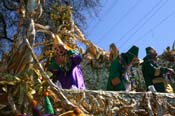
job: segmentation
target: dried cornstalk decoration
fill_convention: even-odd
[[[84,36],[78,27],[73,23],[71,7],[65,5],[58,7],[53,7],[54,10],[57,10],[55,16],[54,11],[51,15],[51,20],[57,24],[56,30],[52,29],[48,26],[46,26],[36,23],[42,14],[42,10],[43,0],[29,0],[25,1],[21,0],[17,12],[19,15],[19,21],[18,25],[17,32],[14,36],[14,42],[12,47],[9,53],[3,55],[2,61],[2,65],[0,67],[0,76],[2,80],[0,81],[0,85],[3,89],[2,88],[3,93],[9,96],[6,100],[6,105],[10,104],[12,110],[8,112],[13,114],[17,113],[26,112],[30,114],[32,112],[28,108],[32,99],[37,99],[40,104],[42,104],[42,100],[37,97],[42,97],[43,91],[49,91],[52,97],[58,101],[62,101],[58,105],[62,107],[62,112],[67,109],[71,109],[76,106],[70,102],[64,95],[61,89],[56,86],[49,78],[48,74],[45,69],[46,62],[52,57],[54,51],[53,50],[54,39],[60,39],[67,45],[72,47],[77,48],[75,41],[79,41],[90,47],[92,46],[96,47],[95,45],[85,39]],[[51,38],[49,41],[45,41],[41,43],[35,43],[36,33],[43,33],[47,35]],[[38,56],[35,54],[33,49],[39,46],[44,46],[44,50],[48,48],[50,49],[42,52],[40,56]],[[41,62],[44,58],[47,59],[45,63]],[[55,107],[58,104],[55,102]],[[60,15],[57,15],[58,11]],[[14,96],[20,96],[17,98]]]
[[[13,114],[25,112],[30,114],[32,112],[27,108],[32,106],[30,106],[30,104],[32,99],[37,99],[42,105],[42,100],[37,98],[37,96],[43,97],[42,96],[43,92],[47,90],[54,94],[60,101],[62,101],[60,105],[61,105],[64,110],[69,109],[71,109],[76,106],[70,102],[63,94],[61,89],[56,86],[49,78],[48,74],[47,74],[38,58],[35,54],[33,50],[33,48],[39,45],[47,46],[51,44],[47,42],[38,44],[38,43],[34,44],[36,32],[40,32],[51,35],[52,41],[51,45],[53,45],[53,40],[56,36],[60,36],[56,33],[52,32],[47,27],[40,24],[35,24],[35,22],[39,17],[37,15],[41,16],[42,10],[42,2],[39,0],[29,0],[26,2],[20,1],[20,8],[18,9],[20,16],[17,32],[14,37],[14,42],[12,48],[9,53],[5,55],[2,59],[2,64],[0,68],[1,75],[0,76],[2,80],[1,82],[0,80],[0,86],[2,86],[4,95],[6,92],[8,97],[9,96],[11,97],[6,100],[6,105],[10,104],[12,110],[11,110]],[[20,96],[18,98],[14,97],[16,96]],[[61,24],[58,28],[62,26]],[[49,58],[48,56],[45,58]]]

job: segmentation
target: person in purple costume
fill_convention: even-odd
[[[85,86],[83,76],[80,65],[80,63],[82,60],[82,58],[80,54],[75,50],[71,50],[65,47],[65,45],[58,45],[56,46],[55,47],[55,56],[53,57],[52,58],[49,64],[48,70],[49,69],[53,74],[53,80],[58,81],[61,83],[61,87],[64,89],[73,89],[71,88],[78,89],[85,89]]]

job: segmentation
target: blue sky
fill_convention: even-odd
[[[163,52],[167,46],[171,46],[175,40],[175,0],[102,0],[102,6],[100,9],[98,17],[90,18],[88,20],[87,39],[91,40],[95,44],[101,48],[109,51],[109,45],[114,42],[119,49],[120,53],[125,52],[133,45],[139,46],[139,58],[143,58],[145,55],[145,49],[147,46],[151,46],[155,48],[160,55]]]

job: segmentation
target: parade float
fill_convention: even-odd
[[[51,19],[55,28],[51,28],[47,26],[35,22],[42,16],[42,8],[43,2],[39,0],[28,0],[28,2],[20,2],[20,6],[17,11],[19,15],[19,20],[17,32],[14,36],[14,42],[9,52],[3,54],[0,66],[0,116],[13,116],[20,114],[32,115],[32,104],[34,99],[38,102],[38,106],[41,112],[44,113],[44,94],[47,90],[49,97],[56,115],[59,115],[65,112],[72,110],[77,106],[85,116],[141,116],[150,116],[157,115],[159,116],[168,115],[175,116],[175,94],[160,93],[152,92],[146,92],[144,82],[140,68],[141,62],[138,63],[133,70],[135,83],[133,91],[127,92],[105,91],[108,75],[109,60],[108,59],[109,53],[95,45],[84,37],[84,35],[72,19],[72,9],[69,5],[52,6],[50,16]],[[53,50],[54,42],[62,41],[66,45],[78,50],[83,55],[82,69],[84,73],[84,80],[88,90],[77,90],[69,89],[71,90],[62,89],[55,85],[50,78],[53,75],[48,71],[47,66],[54,53],[54,48]],[[166,52],[159,58],[164,61],[169,61],[169,56],[173,57],[170,61],[174,58],[174,49]],[[43,33],[47,35],[45,39],[39,43],[35,42],[37,32],[38,33]],[[82,48],[76,45],[77,40],[82,43],[87,47],[86,52],[83,52]],[[34,50],[37,46],[42,46],[42,52],[38,55]],[[174,59],[173,61],[171,65],[173,67]]]

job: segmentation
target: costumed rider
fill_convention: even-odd
[[[114,91],[130,91],[131,89],[131,82],[127,75],[127,71],[131,69],[130,68],[134,65],[132,64],[135,64],[138,59],[137,57],[138,57],[139,48],[136,46],[132,46],[126,53],[122,53],[119,57],[116,57],[116,58],[112,60],[109,71],[109,77],[107,85],[107,90]]]
[[[58,81],[63,89],[85,89],[85,86],[82,71],[80,65],[81,60],[82,62],[82,57],[79,53],[79,52],[71,48],[62,42],[60,38],[56,35],[54,39],[54,55],[51,59],[48,69],[53,73],[53,79],[54,81]]]
[[[155,49],[151,47],[147,47],[146,50],[146,56],[144,57],[144,61],[142,65],[142,70],[145,82],[148,90],[160,92],[164,92],[173,93],[173,90],[170,84],[168,84],[165,80],[165,78],[163,78],[166,73],[169,72],[173,74],[174,74],[174,73],[173,69],[172,69],[165,67],[160,67],[157,62],[157,53]]]

